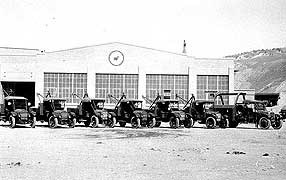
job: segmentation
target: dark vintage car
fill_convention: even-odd
[[[286,117],[286,105],[282,107],[279,113],[280,114],[282,119],[285,121]]]
[[[214,110],[214,101],[212,100],[195,100],[194,94],[188,101],[184,100],[181,96],[176,95],[176,97],[182,100],[185,104],[183,108],[184,112],[188,114],[193,120],[193,122],[197,122],[201,124],[205,124],[207,128],[214,128],[218,126],[222,128],[224,128],[228,127],[228,120],[222,117],[220,112]]]
[[[117,102],[114,109],[109,111],[112,112],[116,115],[117,123],[118,121],[121,127],[125,127],[126,123],[130,123],[133,128],[146,127],[150,128],[154,127],[156,121],[155,120],[147,111],[142,108],[142,101],[137,99],[129,99],[123,94],[119,100],[115,98],[111,95],[109,95],[109,97],[115,99]]]
[[[187,128],[191,128],[193,124],[193,121],[191,117],[183,111],[181,109],[180,111],[179,102],[177,99],[160,99],[162,98],[159,94],[151,104],[148,111],[153,113],[156,120],[156,125],[154,126],[159,127],[161,124],[161,122],[167,122],[169,123],[171,128],[177,128],[182,125]]]
[[[30,104],[28,101],[25,97],[15,96],[8,96],[4,98],[4,103],[0,105],[1,106],[0,119],[7,123],[7,120],[10,124],[10,127],[13,128],[18,124],[27,124],[34,128],[36,124],[36,120],[35,113],[29,111],[29,108]]]
[[[78,104],[77,108],[68,108],[68,112],[74,112],[78,123],[84,123],[86,127],[90,127],[88,126],[94,127],[92,128],[98,127],[99,124],[103,124],[105,126],[112,128],[115,126],[116,122],[116,117],[114,113],[109,113],[104,107],[105,99],[97,98],[89,98],[87,94],[86,93],[82,99],[78,95],[74,94],[72,95],[76,96],[81,99],[80,103]]]
[[[66,99],[60,98],[52,98],[49,94],[45,97],[44,97],[38,93],[36,94],[41,97],[42,97],[43,101],[39,103],[37,110],[36,108],[36,113],[37,121],[46,122],[48,122],[48,124],[50,128],[54,128],[60,125],[67,125],[72,128],[76,127],[75,126],[76,121],[75,114],[72,112],[68,113],[65,109],[65,105]]]
[[[260,127],[266,129],[267,129],[271,126],[275,129],[279,129],[281,128],[283,123],[282,118],[279,114],[274,114],[276,113],[267,110],[266,107],[266,103],[265,101],[251,100],[245,100],[244,102],[244,106],[245,106],[241,111],[240,115],[243,121],[250,123],[255,123],[256,125],[256,127]]]

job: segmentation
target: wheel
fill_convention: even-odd
[[[126,123],[127,122],[119,122],[120,126],[121,127],[125,127]]]
[[[155,123],[155,127],[160,127],[161,123],[161,121],[159,121]]]
[[[9,116],[10,128],[14,128],[16,126],[16,122],[15,117],[14,117],[11,115]]]
[[[220,128],[225,128],[229,127],[229,123],[228,119],[222,119],[220,122]]]
[[[88,121],[84,121],[84,123],[85,127],[89,127],[90,123],[90,120],[86,120]]]
[[[260,128],[263,129],[269,129],[269,128],[271,124],[270,120],[269,119],[265,117],[261,117],[259,120],[259,124],[258,122]]]
[[[140,119],[135,117],[133,117],[132,116],[131,121],[132,128],[139,128],[141,126],[140,123]]]
[[[147,121],[147,127],[149,128],[153,128],[156,124],[156,119],[154,117],[150,119]]]
[[[210,129],[212,129],[216,127],[216,119],[213,117],[208,117],[206,120],[206,127]]]
[[[189,128],[193,127],[194,123],[193,118],[189,117],[190,118],[186,118],[183,123],[184,123],[184,126],[185,128]]]
[[[179,126],[179,118],[173,117],[171,117],[169,123],[171,128],[178,128]]]
[[[31,128],[35,128],[36,122],[36,117],[33,117],[31,124]]]
[[[74,128],[76,124],[76,118],[72,118],[70,121],[69,126],[70,128]]]
[[[108,127],[110,128],[114,128],[114,127],[116,123],[116,119],[117,118],[113,117],[109,119]]]
[[[94,114],[91,118],[91,124],[92,128],[94,128],[98,127],[99,123],[99,121],[98,116],[97,118]]]
[[[58,125],[58,119],[56,117],[52,116],[49,118],[49,127],[52,128],[56,128]]]
[[[282,127],[283,121],[280,119],[275,120],[272,124],[272,127],[275,129],[280,129]]]

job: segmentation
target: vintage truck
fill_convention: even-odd
[[[148,112],[153,114],[154,118],[155,116],[156,122],[155,127],[159,127],[161,124],[161,122],[167,122],[169,123],[171,128],[177,128],[181,126],[182,125],[187,128],[191,128],[193,124],[193,119],[188,114],[181,110],[180,111],[179,102],[177,99],[162,99],[160,95],[156,95],[158,96],[152,101],[150,100],[146,100],[147,98],[142,97],[148,102],[152,102],[149,108]]]
[[[182,108],[184,112],[192,118],[194,123],[197,122],[201,124],[205,124],[207,128],[214,128],[218,126],[219,127],[224,128],[228,127],[228,123],[229,124],[227,119],[223,118],[219,112],[214,110],[214,101],[212,100],[196,100],[193,94],[192,95],[190,99],[188,101],[176,94],[176,98],[178,98],[184,102],[185,104],[183,108]]]
[[[87,93],[85,94],[83,98],[79,97],[78,95],[73,93],[72,95],[77,97],[81,100],[77,107],[78,108],[68,108],[68,112],[74,112],[78,123],[84,123],[86,127],[90,127],[88,126],[94,127],[92,128],[98,127],[99,124],[103,124],[104,126],[112,128],[115,126],[116,122],[116,118],[115,113],[109,112],[104,107],[105,99],[97,98],[89,98]]]
[[[118,99],[109,94],[108,96],[116,101],[116,104],[114,109],[110,110],[110,112],[115,113],[117,121],[120,125],[121,127],[125,127],[126,123],[130,123],[133,128],[145,127],[152,128],[154,127],[156,122],[154,117],[152,115],[142,108],[142,101],[137,99],[130,99],[126,98],[125,94],[122,95],[120,99]]]
[[[65,105],[66,99],[60,98],[52,98],[49,92],[45,97],[39,93],[36,94],[39,98],[40,102],[38,106],[38,108],[36,108],[36,113],[37,121],[46,122],[48,122],[49,127],[51,128],[55,128],[60,125],[67,125],[71,128],[74,128],[76,123],[76,118],[74,113],[72,112],[67,112],[65,109]],[[41,99],[43,100],[41,102],[40,98]]]
[[[9,122],[11,128],[15,128],[17,124],[25,125],[27,124],[31,127],[35,129],[36,121],[35,113],[34,113],[30,111],[29,110],[30,103],[27,101],[29,100],[24,97],[18,96],[10,96],[10,95],[3,98],[3,102],[0,103],[0,120],[4,121],[5,122]]]

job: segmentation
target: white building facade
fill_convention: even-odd
[[[52,52],[42,52],[36,49],[0,48],[0,80],[4,90],[12,89],[15,95],[25,96],[35,105],[39,103],[36,93],[46,94],[48,91],[55,97],[66,98],[69,106],[75,105],[80,101],[76,98],[71,96],[72,93],[77,93],[80,97],[86,92],[92,97],[106,98],[107,104],[112,104],[107,95],[111,94],[115,97],[119,97],[124,93],[128,97],[142,99],[142,96],[152,99],[165,90],[171,90],[171,98],[175,98],[176,93],[187,100],[193,93],[197,99],[209,99],[208,91],[213,91],[234,92],[234,63],[233,59],[219,59],[197,58],[186,55],[127,44],[114,42],[116,43],[110,43],[65,50]]]

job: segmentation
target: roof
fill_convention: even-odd
[[[16,99],[21,100],[19,99],[26,100],[27,100],[27,98],[19,96],[6,96],[8,97],[3,98],[7,100]]]
[[[223,92],[215,94],[218,96],[221,95],[237,95],[240,94],[245,95],[247,94],[243,92],[233,93],[226,92]]]
[[[80,101],[85,102],[98,101],[105,101],[105,99],[103,98],[84,98]]]
[[[244,103],[267,103],[265,101],[253,100],[244,100]]]
[[[214,101],[212,100],[196,100],[193,102],[198,103],[214,103]]]
[[[66,99],[64,98],[45,98],[44,101],[51,100],[59,100],[66,101]]]

